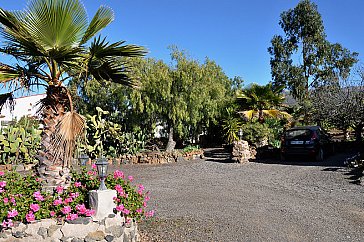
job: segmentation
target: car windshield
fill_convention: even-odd
[[[301,129],[299,130],[290,130],[286,131],[285,137],[288,139],[292,139],[296,138],[303,139],[309,139],[312,135],[311,136],[312,131],[308,129]]]

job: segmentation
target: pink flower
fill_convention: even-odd
[[[95,210],[89,209],[87,209],[85,213],[85,215],[89,217],[95,214]]]
[[[50,211],[50,216],[53,217],[55,216],[55,212],[54,211]]]
[[[8,211],[8,213],[7,217],[10,218],[16,217],[18,214],[17,210],[13,209],[14,210]]]
[[[7,219],[9,220],[7,221],[4,220],[2,224],[2,227],[6,228],[7,227],[12,227],[14,225],[11,219]]]
[[[92,169],[97,169],[97,166],[94,162],[91,166]]]
[[[132,182],[134,178],[132,178],[134,177],[130,175],[129,177],[128,175],[128,179],[131,183]]]
[[[61,213],[65,214],[69,214],[71,211],[72,210],[70,206],[66,206],[60,210],[63,212]]]
[[[114,179],[122,178],[123,180],[124,176],[124,173],[121,171],[118,170],[114,171]]]
[[[76,207],[76,211],[77,209],[78,213],[83,214],[85,214],[87,210],[84,204],[77,204]]]
[[[0,171],[0,176],[3,176],[5,173],[2,171]]]
[[[31,204],[30,207],[30,209],[34,211],[35,212],[37,212],[39,210],[40,206],[37,204]]]
[[[147,202],[151,199],[150,198],[149,196],[145,196],[144,201]]]
[[[141,195],[142,195],[143,192],[145,188],[144,187],[142,184],[139,184],[138,187],[138,194]]]
[[[74,199],[78,197],[79,195],[79,194],[77,191],[76,193],[72,193],[71,192],[70,197]]]
[[[147,207],[147,203],[145,202],[143,202],[143,207]]]
[[[119,193],[123,192],[123,189],[121,185],[120,184],[116,184],[118,185],[115,185],[115,190]]]
[[[56,189],[57,193],[59,194],[63,192],[64,188],[63,186],[57,186]]]
[[[88,171],[87,174],[91,176],[97,173],[93,171]],[[90,179],[91,179],[91,178],[90,177]]]
[[[125,208],[122,212],[124,213],[122,214],[128,215],[130,212],[130,210],[126,209]]]
[[[154,210],[150,210],[152,211],[148,211],[145,215],[145,217],[153,217],[155,212]]]
[[[67,204],[73,202],[73,200],[70,196],[69,198],[67,198],[64,200],[64,204]]]
[[[4,198],[3,200],[5,204],[9,202],[9,199],[8,198]]]
[[[75,182],[74,185],[76,187],[80,187],[82,185],[81,182]]]
[[[6,181],[0,181],[0,187],[3,188],[6,186]]]
[[[36,191],[36,193],[35,191],[33,195],[37,201],[43,201],[44,199],[45,198],[41,195],[40,191]]]
[[[116,205],[116,210],[120,212],[120,211],[124,210],[124,205],[122,204],[117,206]]]
[[[16,205],[16,202],[14,197],[13,196],[10,200],[13,205]]]
[[[36,220],[35,219],[35,217],[32,211],[31,211],[27,214],[26,215],[26,221],[29,222]]]
[[[74,220],[78,218],[78,215],[76,214],[71,214],[73,213],[69,214],[66,216],[67,221],[68,220]]]
[[[61,198],[54,200],[53,205],[56,206],[62,204],[63,200],[62,202],[62,198]]]
[[[135,211],[139,214],[141,214],[143,211],[143,209],[141,208],[139,208]]]

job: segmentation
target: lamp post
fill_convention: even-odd
[[[100,157],[102,158],[98,158],[96,163],[95,163],[97,167],[99,178],[100,176],[100,185],[99,190],[107,190],[107,187],[105,186],[105,182],[104,182],[107,175],[108,163],[105,157]]]
[[[238,133],[239,139],[240,140],[242,140],[243,132],[244,131],[240,128]]]
[[[82,166],[85,166],[87,161],[89,160],[89,159],[88,155],[83,153],[84,154],[81,154],[78,158],[80,162],[81,167]]]

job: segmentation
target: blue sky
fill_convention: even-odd
[[[136,44],[144,46],[149,50],[148,56],[170,62],[168,46],[173,44],[186,51],[194,58],[203,61],[206,56],[220,65],[229,77],[240,76],[245,80],[245,84],[255,82],[263,84],[268,83],[271,79],[269,62],[270,58],[267,49],[270,45],[270,41],[274,34],[283,34],[278,23],[281,12],[295,7],[299,0],[228,0],[222,1],[210,0],[82,0],[87,9],[90,19],[100,5],[108,5],[115,11],[115,21],[101,33],[112,41],[125,40],[130,44]],[[352,51],[359,52],[360,63],[364,61],[364,20],[361,16],[364,9],[364,0],[345,1],[341,0],[314,0],[323,19],[328,41],[337,42]],[[26,0],[2,0],[0,6],[9,10],[21,9],[25,6]]]

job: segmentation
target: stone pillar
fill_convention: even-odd
[[[113,198],[118,196],[116,190],[112,190],[108,189],[109,190],[94,190],[90,191],[89,196],[90,203],[90,207],[95,210],[95,214],[93,216],[94,221],[99,221],[107,217],[108,217],[109,214],[113,214],[113,211],[116,206],[113,199]]]

